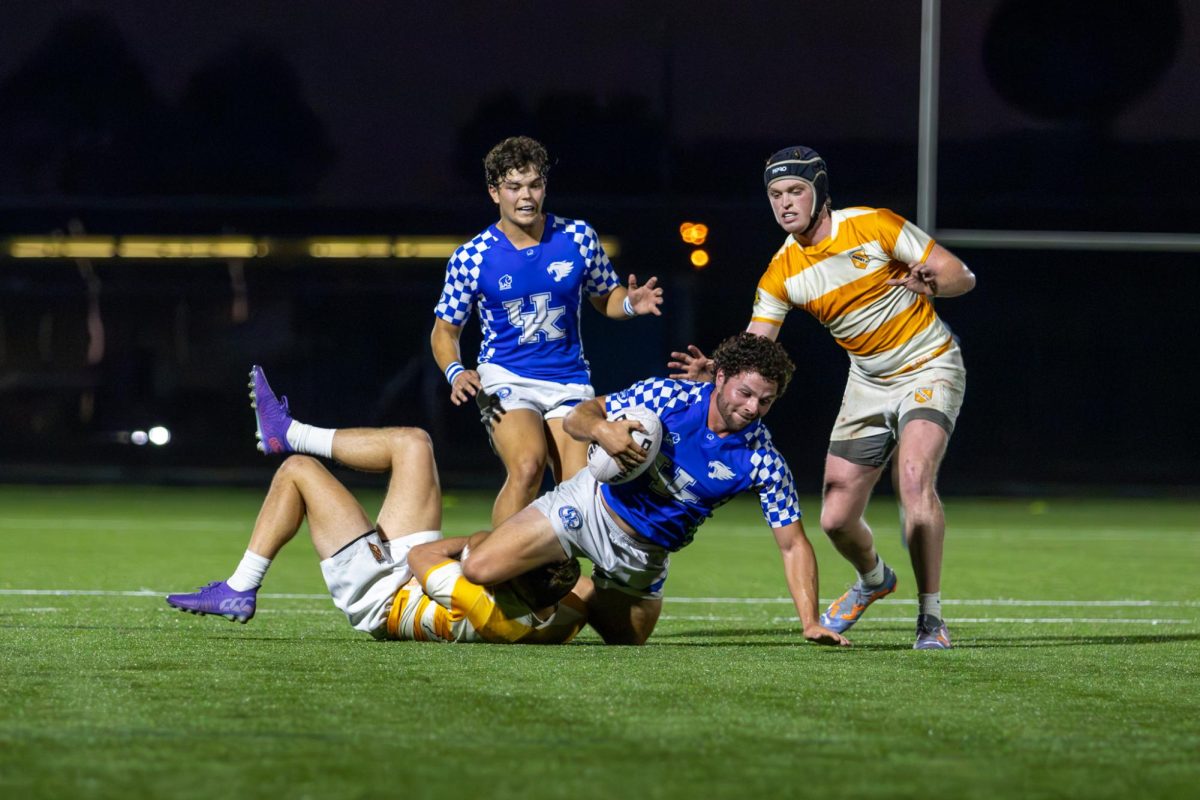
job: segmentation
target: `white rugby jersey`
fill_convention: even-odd
[[[494,363],[522,377],[564,383],[590,383],[590,370],[584,355],[580,332],[581,296],[605,296],[621,285],[595,231],[586,222],[548,215],[540,244],[517,250],[495,224],[456,250],[448,262],[443,290],[435,311],[437,318],[461,327],[477,306],[483,335],[477,363]]]
[[[661,378],[641,381],[620,392],[605,396],[607,413],[639,404],[657,413],[663,424],[663,441],[654,463],[641,475],[627,483],[616,485],[601,484],[601,493],[611,509],[632,526],[639,535],[673,552],[691,542],[698,527],[719,507],[743,491],[757,490],[763,515],[771,528],[779,528],[801,519],[801,510],[790,470],[760,419],[738,432],[719,437],[707,426],[707,415],[714,384]]]
[[[564,597],[549,620],[539,621],[528,606],[503,589],[497,592],[469,582],[463,577],[461,563],[455,560],[447,560],[434,566],[423,576],[418,576],[419,584],[411,583],[396,593],[387,621],[387,639],[423,641],[556,644],[570,641],[585,624],[586,610],[575,595]]]
[[[859,207],[831,211],[832,228],[829,237],[806,248],[790,235],[771,261],[757,287],[752,320],[780,326],[792,307],[804,309],[829,329],[835,340],[848,352],[853,368],[872,378],[888,378],[910,371],[957,346],[950,332],[934,311],[931,300],[899,286],[886,285],[888,279],[903,279],[909,274],[909,266],[923,263],[936,243],[924,231],[887,209]]]

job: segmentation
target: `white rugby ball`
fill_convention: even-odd
[[[599,482],[616,485],[631,481],[643,473],[655,459],[661,447],[663,431],[660,419],[654,412],[643,406],[633,406],[607,415],[609,420],[631,419],[640,422],[646,431],[632,430],[631,434],[634,442],[646,452],[647,458],[632,469],[622,471],[621,465],[615,460],[595,441],[590,444],[588,450],[588,469]]]

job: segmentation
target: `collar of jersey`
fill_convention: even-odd
[[[546,213],[546,222],[542,236],[538,244],[525,247],[518,248],[514,246],[496,222],[489,226],[489,230],[496,239],[498,246],[508,249],[514,252],[523,252],[531,247],[539,247],[545,244],[550,238],[552,231],[556,224],[556,219],[553,214]]]

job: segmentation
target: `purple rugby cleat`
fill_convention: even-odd
[[[256,609],[256,598],[257,588],[242,592],[235,591],[224,581],[215,581],[201,588],[198,592],[187,594],[174,594],[166,596],[166,603],[177,609],[202,616],[211,614],[244,624],[254,616]]]
[[[948,629],[944,621],[935,616],[927,614],[918,615],[916,642],[913,649],[923,650],[932,649],[952,649]]]
[[[262,366],[254,365],[250,373],[251,405],[254,410],[257,428],[256,436],[258,440],[257,449],[266,454],[281,454],[294,452],[287,440],[287,431],[293,421],[288,407],[287,398],[278,399],[267,382]]]

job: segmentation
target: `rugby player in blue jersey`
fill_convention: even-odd
[[[483,161],[488,190],[499,211],[499,221],[457,249],[449,261],[431,335],[432,354],[449,382],[451,402],[459,406],[473,398],[479,401],[494,449],[503,463],[508,476],[494,504],[492,522],[495,526],[535,499],[548,462],[558,483],[571,476],[586,464],[586,445],[563,432],[563,419],[573,406],[595,397],[580,335],[580,317],[583,295],[601,313],[615,321],[659,312],[663,294],[653,277],[640,287],[632,274],[626,288],[621,285],[595,231],[584,221],[550,215],[543,210],[550,162],[544,146],[529,137],[509,137],[494,147]],[[459,340],[464,324],[477,307],[483,336],[475,370],[463,366]]]
[[[487,534],[476,534],[463,567],[467,580],[485,585],[507,580],[538,566],[581,555],[593,561],[596,594],[589,606],[589,622],[608,643],[642,644],[650,636],[660,613],[670,554],[691,543],[698,527],[720,506],[742,491],[757,491],[765,518],[781,550],[787,584],[807,640],[823,644],[849,645],[842,635],[821,626],[818,609],[818,576],[815,555],[805,533],[791,472],[761,420],[786,387],[794,368],[780,344],[746,332],[724,341],[713,354],[715,383],[658,378],[642,381],[622,391],[580,403],[565,417],[563,430],[579,442],[596,442],[625,465],[645,458],[628,432],[639,423],[631,420],[608,421],[607,414],[638,404],[658,413],[665,430],[661,450],[651,466],[635,480],[619,485],[599,484],[588,470],[582,470]]]

